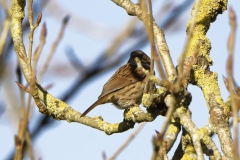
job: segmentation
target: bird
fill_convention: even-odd
[[[130,57],[126,64],[120,67],[106,83],[103,87],[102,93],[101,94],[98,98],[98,100],[89,107],[86,111],[81,114],[80,118],[85,116],[87,114],[98,105],[108,103],[113,103],[117,108],[122,109],[126,109],[132,106],[140,105],[146,84],[148,83],[147,73],[142,71],[144,69],[140,69],[137,64],[136,59],[137,58],[141,61],[141,66],[146,70],[144,71],[148,71],[150,70],[150,66],[151,60],[143,51],[139,50],[134,50],[136,51],[131,52]]]

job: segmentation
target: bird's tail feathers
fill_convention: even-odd
[[[85,116],[86,115],[93,109],[97,106],[101,104],[102,104],[103,100],[104,102],[105,97],[103,97],[99,99],[93,104],[85,111],[84,112],[83,114],[82,112],[82,116],[81,114],[80,118]]]

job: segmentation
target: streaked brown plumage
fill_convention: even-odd
[[[114,74],[107,82],[104,86],[101,94],[98,98],[98,100],[87,109],[81,116],[82,117],[84,116],[94,108],[98,105],[106,103],[113,103],[117,108],[121,109],[125,109],[136,104],[140,105],[142,97],[145,85],[146,85],[147,81],[146,75],[138,68],[137,69],[137,64],[135,60],[136,57],[138,57],[141,63],[142,67],[146,70],[150,70],[150,63],[151,61],[149,57],[143,52],[139,50],[137,50],[132,52],[129,59],[127,63],[118,69]]]

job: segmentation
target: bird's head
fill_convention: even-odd
[[[139,50],[137,50],[133,51],[130,55],[130,59],[129,57],[128,63],[129,63],[133,66],[137,66],[135,59],[137,57],[140,61],[143,68],[147,70],[150,70],[150,66],[151,60],[148,56],[149,55],[146,55],[143,51]]]

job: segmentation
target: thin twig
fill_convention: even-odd
[[[174,95],[168,95],[164,100],[166,105],[168,108],[168,110],[166,114],[165,119],[162,126],[160,130],[160,134],[162,135],[160,140],[160,144],[162,143],[162,139],[164,136],[168,125],[172,115],[176,108],[176,97],[175,99]],[[160,153],[161,148],[159,151]]]
[[[27,125],[29,116],[29,112],[31,105],[31,101],[33,94],[34,88],[35,90],[36,74],[36,70],[37,62],[38,62],[42,47],[43,46],[45,41],[46,31],[45,25],[43,25],[41,34],[40,39],[40,44],[35,54],[34,53],[33,61],[32,74],[31,79],[29,84],[30,88],[29,91],[29,95],[27,105],[27,109],[25,110],[24,119],[24,125],[28,126]],[[29,155],[33,160],[33,154],[30,136],[27,130],[25,132],[26,136],[26,140],[28,147],[29,151]],[[39,23],[40,23],[40,21],[36,22]],[[40,14],[41,16],[41,13]]]
[[[153,17],[152,12],[152,5],[151,0],[148,0],[149,13],[148,14],[148,10],[144,0],[141,0],[140,2],[141,8],[143,12],[144,17],[143,15],[143,21],[145,25],[146,30],[148,34],[148,38],[150,42],[151,48],[151,60],[150,75],[153,75],[154,69],[154,58],[153,54],[154,52],[153,50],[155,49],[154,44],[153,27],[153,24],[152,19],[153,21],[152,15]]]
[[[31,67],[32,53],[33,37],[35,29],[38,27],[41,21],[42,15],[41,11],[40,14],[39,14],[35,25],[33,25],[33,17],[32,4],[33,0],[28,0],[28,16],[30,28],[30,32],[28,37],[29,39],[29,44],[28,59],[28,63]]]
[[[58,36],[54,43],[53,44],[51,48],[50,53],[49,53],[47,58],[40,71],[39,77],[39,81],[42,82],[43,77],[45,72],[46,72],[48,66],[53,56],[58,45],[62,38],[67,24],[70,17],[67,14],[66,18],[65,16],[62,22],[62,25]]]
[[[40,43],[36,50],[34,54],[34,58],[35,58],[33,61],[37,62],[37,59],[39,59],[39,57],[42,51],[43,47],[44,46],[47,32],[46,23],[44,23],[41,30],[40,39]]]
[[[197,2],[195,4],[195,9],[192,17],[192,21],[188,29],[187,34],[188,35],[186,40],[185,43],[182,54],[181,55],[179,61],[179,65],[178,70],[179,68],[178,75],[176,86],[176,92],[178,92],[181,88],[183,80],[181,79],[183,79],[185,75],[183,74],[183,70],[184,60],[186,56],[187,51],[189,43],[193,35],[195,29],[196,23],[196,18],[198,13],[199,7],[201,3],[201,0],[197,0]]]
[[[234,159],[239,159],[238,150],[239,152],[238,141],[239,141],[238,136],[238,108],[235,97],[235,94],[233,90],[234,85],[233,72],[233,62],[234,50],[236,31],[236,25],[237,27],[236,20],[236,15],[232,7],[230,7],[229,12],[229,16],[231,28],[231,31],[229,35],[228,44],[228,49],[229,55],[227,61],[227,70],[229,86],[228,88],[231,96],[231,106],[233,113],[233,122],[234,138],[233,145]]]
[[[29,112],[31,104],[31,97],[33,89],[35,86],[35,76],[36,60],[34,64],[35,65],[33,71],[31,72],[32,74],[30,78],[30,91],[28,99],[27,106],[24,110],[23,114],[23,118],[20,122],[19,129],[18,127],[19,132],[15,139],[18,139],[21,144],[21,146],[20,144],[17,151],[16,149],[16,154],[14,158],[14,159],[19,160],[17,159],[22,159],[23,146],[25,141],[25,137],[27,130],[29,116]],[[31,68],[31,61],[32,51],[33,37],[34,31],[41,21],[42,14],[40,13],[37,19],[37,21],[35,25],[33,27],[32,18],[32,0],[29,0],[29,4],[28,8],[29,16],[30,29],[29,38],[29,52],[27,61],[30,67],[28,68]],[[19,51],[18,55],[22,55],[22,59],[25,59],[26,62],[26,57]],[[30,157],[32,154],[31,150],[29,147],[30,153],[31,151]],[[30,141],[30,135],[28,138],[28,141]],[[31,145],[28,146],[31,147]],[[22,107],[24,107],[23,105]]]
[[[35,28],[33,26],[33,17],[32,6],[33,0],[28,0],[28,16],[30,28],[30,32],[28,38],[29,36],[29,46],[28,57],[28,61],[29,65],[31,65],[32,53],[33,37],[34,32]]]
[[[29,156],[31,160],[34,160],[34,156],[32,146],[32,142],[31,137],[28,129],[25,134],[26,138],[25,136],[26,140],[26,142],[28,149]]]
[[[22,155],[23,141],[22,143],[23,136],[23,132],[22,134],[23,128],[23,120],[20,120],[18,128],[18,135],[15,135],[14,139],[15,141],[15,149],[16,147],[15,151],[14,160],[21,160],[23,156]]]
[[[113,160],[116,159],[116,158],[123,150],[124,149],[128,146],[126,145],[130,145],[128,144],[134,139],[144,126],[146,123],[144,122],[139,125],[139,126],[134,132],[122,145],[109,159],[109,160]]]
[[[24,90],[22,90],[19,86],[20,95],[21,105],[22,110],[23,109],[25,105]],[[16,73],[18,80],[18,81],[21,85],[22,81],[22,74],[19,64],[16,69]]]
[[[2,56],[5,44],[6,44],[7,37],[9,32],[11,21],[10,23],[11,19],[11,12],[7,6],[7,0],[2,0],[2,5],[5,11],[6,17],[6,18],[3,23],[3,28],[0,38],[0,57]]]
[[[152,8],[152,4],[151,0],[148,0],[149,12],[149,14],[147,10],[146,5],[143,0],[140,1],[142,11],[144,15],[143,21],[145,25],[146,30],[148,34],[148,38],[150,42],[151,48],[151,62],[150,75],[153,75],[154,71],[154,60],[156,60],[157,64],[158,70],[162,79],[163,79],[163,82],[168,82],[165,74],[164,73],[160,60],[157,54],[156,48],[155,47],[155,43],[153,27],[153,19]],[[168,85],[166,84],[165,84],[166,86]]]

